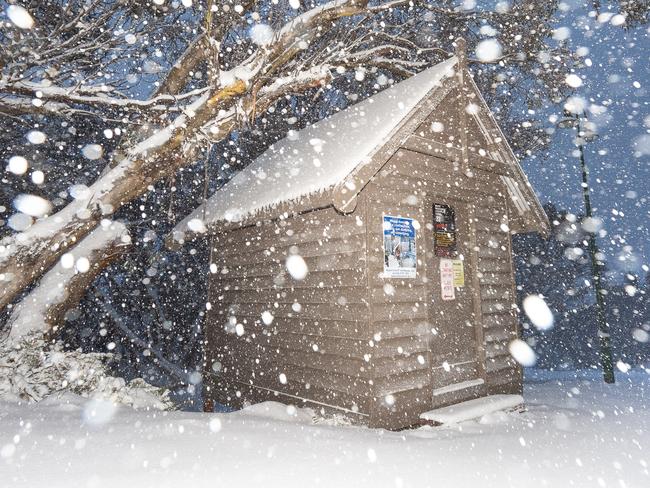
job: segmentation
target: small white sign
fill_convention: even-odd
[[[453,260],[444,258],[440,260],[441,293],[443,300],[455,300],[454,272]]]

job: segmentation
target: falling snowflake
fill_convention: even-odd
[[[40,217],[50,213],[52,207],[51,203],[47,200],[37,195],[25,194],[20,194],[14,200],[14,205],[17,210],[25,214],[35,217]]]
[[[553,314],[542,297],[538,295],[529,295],[524,299],[522,304],[524,311],[535,327],[541,330],[549,330],[553,328],[554,320]]]
[[[16,5],[11,5],[7,8],[6,13],[10,21],[19,28],[27,30],[33,28],[35,23],[30,13],[24,8],[20,6]]]
[[[479,42],[476,48],[476,55],[479,60],[483,62],[492,62],[496,60],[501,57],[502,51],[502,47],[500,43],[494,38],[490,38]]]
[[[88,144],[82,148],[82,153],[84,157],[90,160],[96,160],[101,158],[103,154],[103,147],[98,144]]]
[[[9,160],[8,165],[6,169],[10,172],[17,175],[22,175],[27,171],[29,164],[25,158],[21,156],[12,156]]]
[[[298,255],[292,255],[287,258],[286,263],[286,267],[289,273],[293,278],[297,280],[301,280],[305,279],[308,273],[308,267],[306,263],[302,257]]]
[[[271,325],[274,319],[274,317],[270,311],[264,311],[261,315],[262,320],[265,325]]]
[[[214,418],[209,421],[208,425],[211,432],[215,433],[220,431],[222,427],[222,423],[220,419],[216,418]]]
[[[47,139],[45,134],[42,132],[37,130],[33,130],[29,132],[28,132],[26,136],[27,140],[32,144],[37,145],[44,143]]]
[[[524,341],[519,339],[514,339],[516,340],[511,341],[508,347],[510,353],[515,360],[521,365],[526,367],[530,367],[534,365],[537,360],[537,356],[530,346]]]
[[[83,257],[81,257],[76,261],[75,266],[76,270],[80,273],[84,273],[88,271],[90,268],[90,262],[87,258]]]
[[[31,178],[33,183],[37,185],[39,185],[43,184],[45,180],[45,176],[43,172],[39,170],[37,170],[32,173]]]
[[[574,74],[570,74],[566,76],[565,80],[566,84],[573,88],[577,88],[581,86],[582,86],[583,82],[581,78],[578,75]]]
[[[273,40],[274,33],[272,28],[266,24],[256,24],[251,27],[250,31],[250,35],[251,39],[254,43],[258,45],[263,46],[270,44]]]
[[[77,185],[73,185],[68,189],[68,193],[73,199],[78,200],[84,200],[90,198],[91,194],[90,188],[85,185],[79,184]]]
[[[201,219],[195,218],[188,221],[187,226],[191,231],[198,233],[203,233],[207,232],[207,229],[204,223]]]

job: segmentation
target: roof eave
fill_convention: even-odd
[[[286,201],[270,207],[261,207],[241,220],[234,221],[221,218],[210,222],[203,231],[192,230],[188,228],[189,216],[176,226],[176,230],[168,234],[165,240],[166,247],[171,250],[178,250],[186,243],[193,242],[206,237],[240,228],[257,226],[263,223],[283,220],[289,217],[308,212],[333,206],[333,186],[323,191],[302,196],[297,199]],[[196,215],[194,211],[190,216]]]

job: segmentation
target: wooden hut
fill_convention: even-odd
[[[234,407],[269,399],[344,412],[356,421],[392,429],[414,424],[424,411],[482,396],[522,391],[521,371],[508,352],[508,343],[518,335],[511,243],[511,234],[547,230],[547,221],[539,202],[465,66],[463,50],[455,56],[307,128],[289,134],[244,169],[177,227],[174,236],[180,242],[202,235],[211,242],[211,267],[206,328],[206,399]]]

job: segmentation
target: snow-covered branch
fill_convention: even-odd
[[[65,255],[60,262],[46,273],[35,287],[14,309],[9,320],[8,340],[13,342],[30,333],[37,332],[46,335],[62,320],[69,307],[76,304],[96,275],[111,261],[120,255],[131,242],[125,226],[119,222],[103,221],[102,224],[76,246],[73,253]]]
[[[97,89],[79,91],[78,87],[67,88],[55,86],[50,83],[39,83],[24,81],[13,83],[0,83],[0,95],[4,94],[19,95],[41,100],[40,106],[51,101],[62,103],[67,107],[74,105],[105,106],[136,109],[154,108],[160,110],[169,110],[169,107],[197,96],[206,91],[207,88],[196,89],[179,95],[160,95],[144,100],[122,97],[109,96],[111,90],[107,87],[93,87]]]
[[[426,0],[392,0],[369,7],[368,11],[374,14],[394,10],[400,8],[407,8],[412,9],[416,7],[422,8],[435,13],[447,16],[458,17],[483,17],[488,18],[498,16],[513,16],[508,12],[495,12],[488,10],[470,10],[459,7],[451,8],[437,6]]]
[[[30,114],[49,114],[53,115],[58,114],[65,114],[74,111],[68,104],[51,101],[47,101],[41,104],[35,105],[31,99],[18,96],[8,96],[0,94],[0,114],[12,116],[18,116]]]
[[[249,114],[254,114],[258,93],[277,72],[285,68],[303,49],[303,43],[315,38],[336,19],[365,12],[367,1],[347,0],[336,0],[309,10],[282,27],[273,45],[261,47],[227,76],[222,76],[220,83],[212,86],[192,103],[166,127],[123,151],[127,155],[90,187],[90,199],[83,201],[76,201],[57,213],[40,221],[26,232],[4,239],[0,244],[0,278],[4,285],[0,291],[0,307],[6,306],[22,290],[50,268],[65,251],[81,239],[96,226],[102,215],[111,213],[144,192],[150,183],[175,172],[180,165],[190,163],[192,158],[177,157],[191,148],[193,140],[207,124],[213,124],[215,117],[228,129],[216,133],[224,138],[235,126],[236,118],[232,117],[233,108],[247,100]],[[312,81],[299,80],[303,86],[311,86]],[[266,96],[265,101],[270,104],[273,98]],[[279,97],[286,91],[275,90]]]
[[[161,127],[152,135],[138,130],[123,139],[109,166],[90,188],[90,196],[84,200],[77,200],[53,215],[39,221],[26,231],[3,239],[0,245],[0,309],[9,304],[26,288],[58,262],[59,257],[95,228],[103,218],[144,193],[153,184],[176,173],[179,168],[194,162],[192,155],[198,144],[207,137],[213,142],[223,140],[233,131],[254,119],[281,98],[324,85],[343,68],[349,69],[377,67],[405,77],[423,69],[433,55],[443,54],[442,50],[434,46],[419,47],[403,33],[402,26],[392,26],[376,35],[378,19],[388,18],[392,9],[425,6],[426,2],[374,2],[369,6],[367,0],[334,0],[304,11],[269,33],[267,42],[251,43],[245,51],[224,61],[224,53],[218,50],[224,39],[210,37],[224,32],[224,25],[246,15],[229,10],[227,22],[215,27],[217,20],[207,21],[160,84],[160,88],[147,100],[122,99],[112,87],[104,93],[97,78],[91,83],[80,83],[76,91],[65,88],[69,84],[58,82],[46,87],[34,81],[44,79],[36,76],[11,84],[13,90],[22,90],[20,101],[39,94],[44,103],[39,107],[42,111],[56,104],[120,108],[126,118],[158,106],[172,107],[181,111],[165,117],[156,111],[155,123]],[[192,74],[203,62],[215,70],[200,79],[203,88],[193,89],[198,83]],[[181,95],[177,95],[183,90],[193,90]],[[16,80],[11,73],[6,79]],[[456,11],[443,12],[450,15]]]

